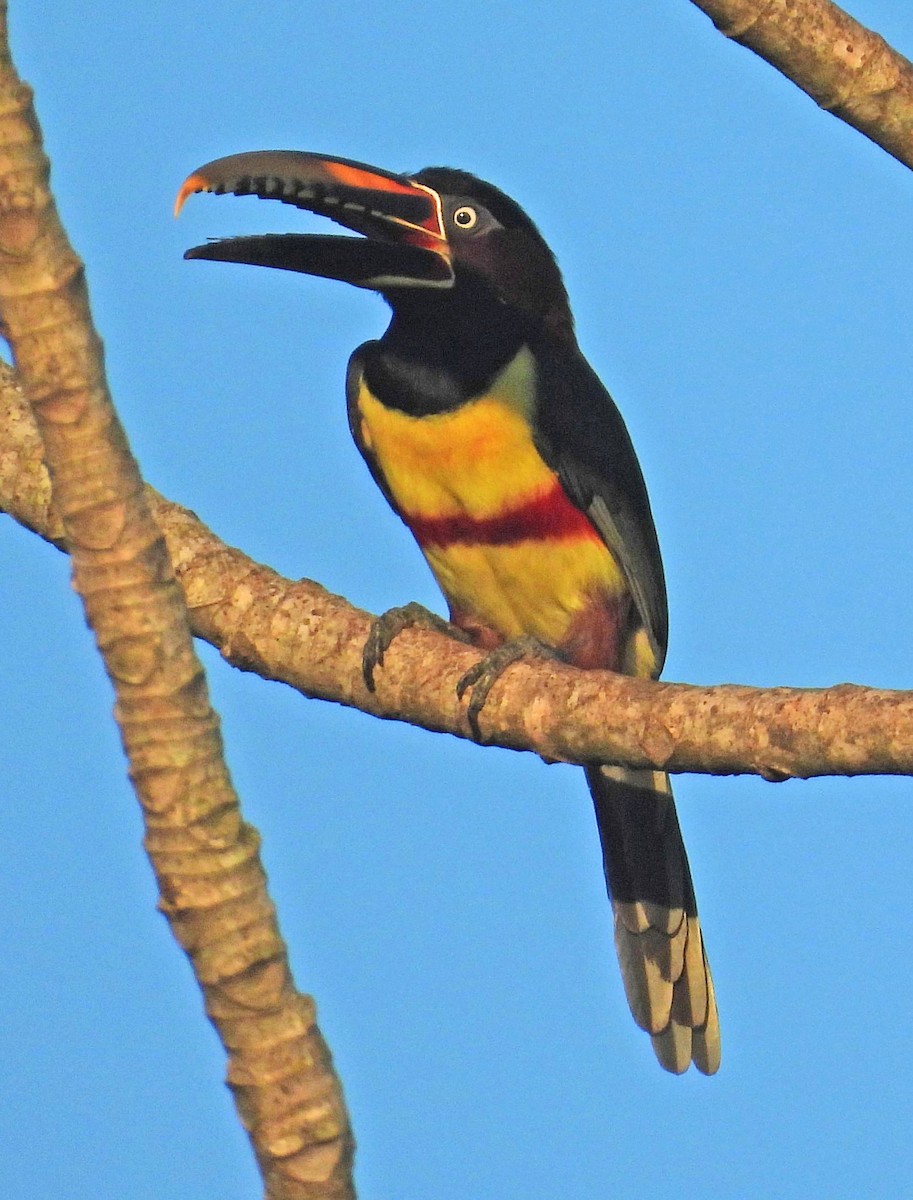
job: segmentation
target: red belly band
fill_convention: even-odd
[[[480,545],[508,545],[531,539],[549,540],[583,538],[600,541],[598,533],[585,514],[568,499],[558,480],[550,490],[514,508],[507,508],[492,516],[477,518],[465,513],[437,517],[405,512],[404,519],[422,547],[445,547],[455,544]]]

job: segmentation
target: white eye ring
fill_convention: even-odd
[[[478,213],[472,206],[464,205],[456,209],[453,214],[453,223],[463,230],[470,230],[477,224],[478,218]]]

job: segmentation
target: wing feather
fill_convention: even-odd
[[[536,351],[537,375],[536,440],[540,454],[558,475],[570,499],[588,515],[621,568],[653,650],[657,676],[664,662],[668,633],[667,600],[662,562],[646,488],[629,433],[614,401],[578,349],[563,342]]]

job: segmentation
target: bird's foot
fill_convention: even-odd
[[[462,642],[470,640],[465,632],[417,602],[410,602],[404,605],[393,607],[382,614],[373,622],[363,649],[362,668],[365,685],[371,693],[375,690],[374,674],[377,668],[382,666],[385,654],[395,638],[406,628],[418,627],[434,631]]]
[[[552,649],[534,637],[527,635],[505,642],[491,651],[463,675],[457,683],[457,695],[461,700],[468,689],[472,689],[467,712],[467,719],[474,739],[479,742],[483,740],[479,724],[479,717],[492,688],[507,667],[529,655],[553,659],[558,657]]]

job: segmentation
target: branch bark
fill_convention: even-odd
[[[49,165],[43,153],[30,90],[18,79],[8,50],[7,5],[0,0],[0,314],[45,450],[59,521],[56,527],[72,556],[73,578],[116,694],[116,713],[132,781],[143,809],[146,845],[161,892],[160,906],[191,962],[210,1016],[229,1054],[228,1078],[243,1125],[248,1129],[270,1200],[343,1200],[354,1195],[351,1179],[352,1140],[341,1092],[317,1024],[313,999],[295,992],[258,852],[258,834],[242,819],[224,761],[217,717],[210,706],[202,668],[194,653],[181,592],[104,380],[101,344],[92,326],[82,264],[69,246],[48,188]],[[34,455],[24,463],[20,484],[26,491],[42,473]]]
[[[313,583],[288,581],[221,542],[192,514],[144,487],[107,392],[80,262],[65,240],[47,185],[48,172],[29,90],[17,79],[7,47],[6,4],[0,0],[0,311],[34,419],[9,369],[0,370],[0,509],[71,554],[75,581],[115,690],[123,742],[146,823],[146,844],[161,890],[161,907],[193,965],[209,1014],[229,1054],[229,1081],[273,1200],[354,1196],[350,1174],[353,1145],[340,1089],[316,1023],[313,999],[295,992],[259,858],[257,833],[242,820],[222,756],[219,729],[191,643],[179,583],[195,634],[213,643],[232,664],[318,697],[459,736],[470,736],[463,706],[456,699],[455,681],[477,658],[473,651],[430,632],[407,629],[389,651],[376,695],[365,690],[359,660],[371,617]],[[487,741],[571,762],[606,761],[711,773],[756,772],[770,779],[827,774],[913,773],[913,694],[845,686],[816,690],[703,687],[651,683],[530,661],[515,665],[496,686],[483,713]],[[826,108],[913,168],[913,65],[828,0],[693,0],[724,33],[768,60]]]
[[[487,743],[534,751],[549,759],[581,763],[599,760],[715,774],[756,773],[770,780],[831,774],[913,774],[913,693],[870,689],[846,684],[826,689],[759,689],[732,686],[706,687],[639,681],[599,671],[579,671],[550,662],[528,660],[511,667],[494,688],[481,716]],[[478,659],[475,651],[427,630],[405,630],[389,649],[373,695],[365,688],[361,672],[361,652],[372,618],[310,580],[290,581],[221,542],[194,514],[147,490],[188,604],[193,633],[214,645],[235,666],[285,683],[309,697],[334,701],[388,719],[402,720],[430,729],[470,738],[464,705],[456,699],[456,680]],[[42,467],[40,441],[10,374],[0,381],[0,483],[0,506],[28,527],[61,544],[62,530],[50,502],[50,487]]]
[[[864,134],[905,165],[913,169],[913,63],[893,49],[879,34],[869,30],[829,0],[693,0],[725,36],[747,47],[767,61],[809,95],[820,106]]]

